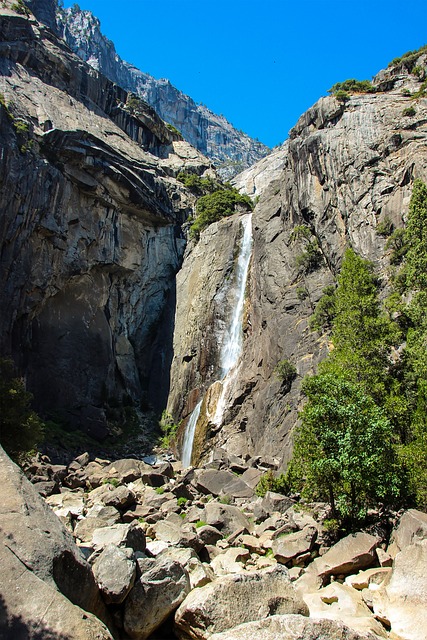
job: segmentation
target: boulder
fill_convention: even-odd
[[[105,601],[109,604],[118,604],[122,603],[128,594],[134,583],[136,575],[136,563],[131,549],[123,549],[113,545],[108,545],[102,552],[95,561],[93,565],[93,571],[95,579],[103,595]]]
[[[135,504],[135,496],[129,488],[125,486],[120,486],[115,488],[104,497],[103,501],[106,506],[111,506],[117,509],[122,511],[126,509]]]
[[[96,549],[102,549],[111,544],[121,547],[131,548],[135,551],[144,551],[146,547],[146,542],[144,530],[139,524],[132,522],[127,524],[117,524],[107,527],[96,529],[93,533],[92,542]]]
[[[316,620],[299,615],[275,615],[259,620],[242,624],[230,630],[210,636],[210,640],[255,640],[297,640],[302,639],[307,640],[378,640],[373,634],[361,634],[350,629],[342,623],[331,620],[323,619]]]
[[[373,568],[362,571],[355,575],[350,575],[345,579],[345,583],[355,589],[360,590],[367,589],[372,585],[373,589],[379,587],[389,575],[391,572],[391,567],[383,567],[379,568]]]
[[[129,637],[139,640],[145,640],[161,625],[180,604],[190,591],[190,580],[187,572],[180,563],[169,558],[161,556],[155,559],[139,559],[138,563],[141,574],[125,601],[124,618],[124,628]]]
[[[203,520],[208,524],[218,529],[225,535],[229,535],[239,529],[245,530],[248,533],[252,531],[253,527],[252,523],[249,520],[238,508],[232,505],[227,505],[216,502],[209,502],[205,507]]]
[[[255,489],[259,481],[264,473],[263,471],[256,468],[251,467],[244,471],[241,477],[242,479],[250,488]]]
[[[128,458],[126,459],[120,459],[109,464],[103,468],[102,473],[104,478],[116,478],[121,483],[128,483],[136,480],[141,477],[143,473],[150,473],[152,469],[149,465],[137,459]]]
[[[405,640],[425,640],[427,625],[427,539],[417,541],[406,547],[396,555],[392,571],[381,587],[373,593],[374,614],[386,623],[390,624],[392,632],[397,638]]]
[[[188,525],[182,524],[182,520],[178,517],[181,522],[175,523],[170,520],[161,520],[154,524],[153,527],[157,540],[159,540],[178,547],[191,547],[197,551],[203,546],[192,526]]]
[[[410,545],[417,540],[427,539],[427,514],[423,512],[414,509],[410,509],[403,514],[391,536],[390,544],[387,551],[393,559],[398,552]]]
[[[338,575],[342,574],[346,575],[354,573],[361,569],[370,567],[376,560],[376,549],[381,542],[380,538],[361,532],[347,536],[333,546],[322,556],[315,561],[317,573],[323,578],[332,575]]]
[[[214,545],[223,538],[223,534],[216,528],[210,525],[205,525],[198,528],[197,532],[199,539],[203,545]]]
[[[95,505],[88,513],[86,517],[78,521],[74,530],[74,536],[82,542],[91,542],[95,530],[100,528],[112,526],[120,521],[120,513],[113,507],[107,507],[102,505]]]
[[[47,497],[46,501],[58,517],[66,517],[70,515],[76,518],[83,515],[84,511],[84,497],[83,493],[67,492],[57,494]]]
[[[288,509],[294,505],[295,501],[288,497],[271,491],[267,491],[261,503],[263,508],[267,513],[271,514],[275,512],[285,513]]]
[[[232,574],[238,574],[243,572],[245,567],[245,563],[250,557],[250,553],[246,548],[236,547],[227,549],[224,553],[221,553],[214,558],[211,563],[211,568],[217,576]]]
[[[199,639],[209,638],[211,634],[222,632],[243,623],[264,618],[274,614],[297,613],[307,615],[308,611],[307,607],[292,585],[287,570],[280,565],[262,571],[244,574],[229,575],[218,578],[209,584],[194,590],[190,593],[181,605],[175,615],[175,631],[179,638],[193,637]]]
[[[340,621],[361,634],[371,632],[380,637],[387,637],[387,633],[381,623],[373,617],[372,613],[363,600],[361,593],[350,586],[335,582],[322,589],[313,593],[305,594],[304,599],[309,608],[311,618],[323,618]]]
[[[2,499],[0,505],[0,543],[10,561],[10,576],[6,569],[6,565],[2,563],[1,576],[2,586],[10,584],[10,593],[18,592],[13,610],[18,613],[20,609],[16,607],[19,600],[22,613],[27,610],[31,613],[33,605],[31,601],[37,589],[44,590],[43,582],[50,587],[44,592],[59,591],[74,604],[106,620],[106,613],[90,567],[74,543],[71,535],[21,471],[9,458],[0,446],[0,485],[2,489]],[[44,603],[45,609],[51,599],[46,598]],[[8,594],[8,603],[12,604]]]
[[[211,494],[215,496],[226,495],[233,497],[237,497],[248,498],[253,496],[253,491],[240,477],[235,475],[231,471],[223,470],[208,469],[197,472],[193,483],[197,490],[205,494]]]
[[[44,640],[55,639],[78,640],[112,640],[112,636],[105,625],[97,617],[75,605],[58,590],[53,582],[45,581],[34,572],[13,552],[6,545],[0,544],[1,579],[0,612],[0,637],[6,640]],[[81,593],[87,592],[87,585],[82,578],[80,586]],[[45,557],[49,546],[48,535],[46,537]],[[76,597],[81,596],[76,585]],[[35,538],[39,533],[35,532]]]
[[[317,528],[309,525],[307,526],[301,531],[289,534],[283,534],[272,541],[272,546],[271,546],[274,556],[278,562],[285,564],[300,555],[312,550],[314,544],[317,536]]]

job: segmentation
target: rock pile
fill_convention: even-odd
[[[227,458],[224,451],[215,451],[211,462],[202,468],[181,470],[180,463],[164,461],[151,466],[137,459],[110,461],[80,456],[66,467],[55,466],[43,457],[27,468],[33,488],[4,454],[1,462],[2,472],[14,486],[14,495],[20,495],[21,506],[0,516],[7,547],[29,567],[28,560],[23,558],[17,528],[22,528],[24,505],[30,497],[48,523],[52,518],[66,543],[54,540],[55,547],[73,548],[70,552],[99,588],[97,605],[76,600],[83,597],[75,583],[66,591],[58,582],[52,585],[73,603],[99,615],[118,638],[162,638],[229,640],[248,638],[368,639],[387,638],[391,629],[396,639],[421,640],[427,619],[424,604],[427,592],[427,515],[411,509],[403,515],[387,549],[384,538],[365,532],[350,535],[331,546],[323,522],[328,512],[324,503],[307,507],[286,496],[269,492],[262,498],[255,495],[253,478],[276,465],[274,460]],[[20,600],[20,615],[25,622],[31,619],[32,594]],[[12,584],[19,579],[6,563],[6,582]],[[66,638],[80,637],[70,622]],[[87,617],[81,624],[86,628],[99,619]],[[41,524],[28,521],[26,527],[42,528]],[[103,624],[101,637],[110,637]],[[12,606],[9,599],[7,611],[10,620]],[[60,520],[43,504],[45,500]],[[52,531],[52,525],[45,524],[43,529]],[[49,616],[42,624],[53,624]],[[40,579],[50,583],[44,572]]]

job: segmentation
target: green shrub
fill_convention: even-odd
[[[198,528],[208,525],[207,524],[206,522],[202,520],[198,520],[195,524],[195,527]]]
[[[320,252],[318,244],[317,239],[314,240],[305,245],[305,249],[302,253],[297,255],[295,259],[295,263],[298,269],[303,273],[308,274],[317,269],[321,266],[323,259],[322,253]]]
[[[313,234],[310,228],[306,225],[295,225],[291,233],[289,240],[290,243],[294,243],[295,241],[306,240],[310,240]]]
[[[198,241],[201,232],[211,224],[219,220],[224,217],[227,217],[235,213],[238,205],[250,212],[253,208],[253,204],[249,196],[239,193],[236,188],[224,186],[226,187],[201,197],[197,202],[196,207],[197,216],[190,228],[190,236]]]
[[[298,299],[301,301],[305,300],[308,296],[308,292],[306,288],[307,287],[297,287],[296,292]]]
[[[401,228],[396,228],[386,242],[385,248],[393,250],[390,256],[390,263],[393,265],[397,265],[401,263],[408,250],[408,246],[405,229]]]
[[[119,486],[120,484],[119,480],[116,478],[111,478],[107,477],[102,480],[102,484],[105,485],[105,484],[109,484],[115,487],[115,488]]]
[[[177,431],[179,427],[174,421],[174,420],[170,413],[166,409],[162,413],[159,425],[162,435],[159,441],[159,446],[166,449],[170,447],[172,443],[176,436]]]
[[[180,497],[177,499],[177,503],[179,507],[185,507],[188,501],[185,497]]]
[[[231,499],[229,495],[225,494],[219,498],[219,502],[222,504],[228,505],[231,503]]]
[[[371,93],[375,91],[375,90],[371,82],[367,80],[360,81],[355,79],[349,79],[342,82],[339,82],[333,85],[327,92],[337,97],[338,92],[361,93]]]
[[[161,495],[165,492],[165,488],[163,486],[161,487],[157,487],[155,488],[155,492],[160,495]]]
[[[183,140],[183,136],[181,132],[173,125],[169,123],[166,123],[166,125],[167,129],[177,136],[180,140]]]
[[[317,304],[314,312],[310,319],[309,325],[312,330],[325,330],[331,328],[333,319],[335,315],[335,285],[329,285],[323,289],[323,294]]]
[[[6,451],[14,460],[18,461],[27,453],[37,448],[43,439],[44,431],[44,425],[38,416],[31,408],[32,394],[26,391],[23,379],[17,376],[13,361],[6,359],[0,359],[0,442]]]
[[[385,219],[378,223],[378,224],[376,228],[376,233],[381,236],[385,236],[386,237],[391,235],[393,231],[394,227],[392,221],[387,216]]]
[[[288,360],[284,359],[284,360],[279,361],[274,370],[276,375],[286,386],[290,386],[293,381],[297,375],[297,370],[295,366]]]
[[[417,50],[409,51],[403,55],[392,60],[388,65],[388,67],[400,65],[402,64],[410,73],[413,69],[417,60],[421,54],[427,50],[427,45],[424,45]]]
[[[410,117],[414,116],[416,113],[416,111],[414,107],[411,106],[404,109],[403,108],[402,114],[403,116]]]
[[[257,496],[264,497],[268,490],[277,493],[285,495],[289,492],[289,487],[288,482],[284,474],[282,474],[275,478],[273,471],[269,470],[262,476],[257,485],[255,491]]]
[[[205,195],[213,192],[221,188],[221,185],[222,184],[210,177],[203,178],[195,174],[186,172],[180,172],[177,177],[180,182],[196,195],[199,196]]]
[[[11,5],[11,9],[17,13],[23,15],[29,16],[30,12],[28,8],[23,1],[24,0],[17,0],[16,2]]]
[[[351,97],[349,93],[346,91],[340,89],[334,92],[333,95],[338,101],[344,103],[349,101]]]

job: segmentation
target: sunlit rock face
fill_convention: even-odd
[[[323,98],[302,116],[290,133],[290,138],[282,148],[235,179],[235,184],[244,191],[261,196],[253,214],[253,255],[247,294],[245,320],[245,339],[240,372],[230,395],[223,428],[218,431],[212,430],[204,449],[206,453],[216,444],[225,444],[229,453],[280,456],[283,466],[291,455],[290,429],[296,424],[302,401],[300,387],[303,376],[316,371],[317,365],[328,353],[328,336],[309,329],[309,320],[325,286],[335,282],[345,248],[350,246],[363,257],[374,262],[386,294],[390,272],[389,251],[385,247],[387,238],[377,233],[377,226],[389,218],[395,228],[404,226],[414,178],[427,179],[427,108],[425,99],[414,101],[403,94],[405,89],[415,92],[422,82],[402,68],[380,73],[374,83],[378,91],[371,94],[353,94],[345,105],[332,97]],[[190,390],[200,385],[204,362],[213,360],[200,357],[213,331],[201,329],[213,324],[205,318],[213,295],[208,287],[202,287],[196,304],[192,308],[187,332],[176,332],[175,354],[194,354],[174,369],[174,399],[181,394],[181,405],[174,400],[171,405],[182,416],[190,407],[184,406]],[[210,265],[216,289],[220,291],[227,271],[226,244],[215,226],[201,235],[200,241],[206,256],[206,266],[201,266],[198,248],[187,256],[184,262],[185,280],[178,281],[178,306],[189,282]],[[294,238],[292,231],[303,224],[309,229],[310,241],[318,243],[320,254],[319,267],[307,272],[298,267],[298,259],[306,249],[306,242]],[[282,383],[273,371],[280,360],[290,360],[297,367],[297,376],[290,386]],[[404,110],[414,106],[414,115],[405,115]],[[425,53],[416,64],[425,64]],[[191,327],[200,327],[196,338]]]
[[[68,422],[80,426],[99,438],[105,435],[105,406],[124,402],[157,406],[166,402],[171,343],[168,319],[174,304],[175,275],[180,267],[186,241],[180,227],[194,207],[194,197],[174,178],[181,169],[202,174],[212,170],[210,161],[169,131],[151,107],[140,103],[137,115],[126,109],[127,93],[85,64],[45,25],[5,8],[0,11],[1,52],[0,63],[0,89],[5,103],[0,107],[1,239],[1,298],[0,343],[2,355],[14,357],[41,412],[61,411]]]
[[[114,44],[101,33],[99,20],[90,12],[78,10],[75,6],[68,9],[58,10],[58,26],[65,40],[75,53],[120,86],[139,95],[152,106],[163,119],[177,128],[188,142],[214,161],[222,177],[228,179],[248,167],[267,154],[269,150],[266,146],[234,128],[223,116],[215,114],[203,105],[197,104],[189,97],[177,89],[166,79],[156,79],[121,59],[115,49]]]

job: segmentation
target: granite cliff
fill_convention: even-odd
[[[140,96],[157,111],[161,118],[178,129],[186,140],[214,162],[223,178],[227,179],[248,167],[267,154],[269,150],[266,146],[233,127],[223,116],[215,114],[206,107],[196,103],[188,96],[177,89],[166,79],[156,79],[120,58],[115,49],[114,44],[102,34],[99,20],[89,11],[82,11],[75,4],[71,9],[58,9],[58,27],[66,42],[77,55],[118,85]]]
[[[244,328],[245,336],[242,366],[229,393],[228,410],[222,430],[200,421],[206,455],[218,444],[225,444],[229,453],[252,455],[275,455],[284,466],[291,453],[291,429],[295,425],[300,405],[300,382],[305,374],[315,372],[317,363],[328,353],[328,336],[309,329],[309,320],[325,286],[335,281],[345,248],[351,245],[357,253],[373,262],[386,292],[390,269],[389,254],[385,249],[386,239],[375,230],[387,219],[397,228],[404,226],[414,178],[427,179],[427,98],[421,96],[415,101],[407,95],[419,91],[423,78],[410,73],[404,64],[397,64],[376,75],[373,93],[354,93],[344,102],[332,96],[321,99],[299,119],[285,144],[273,154],[235,178],[234,184],[259,198],[253,217],[253,251]],[[211,330],[212,318],[221,317],[224,301],[194,279],[206,276],[216,291],[223,291],[226,282],[231,252],[230,243],[237,247],[236,220],[228,219],[211,226],[201,237],[202,247],[189,248],[178,278],[177,305],[172,383],[169,405],[176,418],[187,418],[198,397],[210,389],[207,400],[212,401],[215,360],[211,354],[215,336]],[[280,360],[288,360],[296,366],[297,376],[290,386],[283,383],[273,371]],[[310,243],[318,247],[315,268],[304,268],[303,257]],[[423,52],[413,65],[425,69],[427,55]],[[305,226],[306,237],[300,238],[292,231]],[[203,252],[208,254],[208,264],[215,264],[214,274],[204,262]]]
[[[44,413],[59,412],[67,422],[101,438],[105,435],[107,408],[124,402],[138,407],[147,405],[154,385],[154,405],[167,395],[169,337],[158,328],[174,303],[174,276],[180,267],[186,240],[180,228],[193,209],[194,197],[175,177],[180,170],[214,174],[210,161],[167,129],[155,111],[142,101],[130,102],[128,94],[78,58],[61,39],[29,13],[14,10],[12,2],[0,8],[0,108],[1,292],[2,306],[0,340],[2,356],[13,356],[36,399],[37,408]],[[35,2],[33,7],[42,20],[49,20],[51,3]]]

